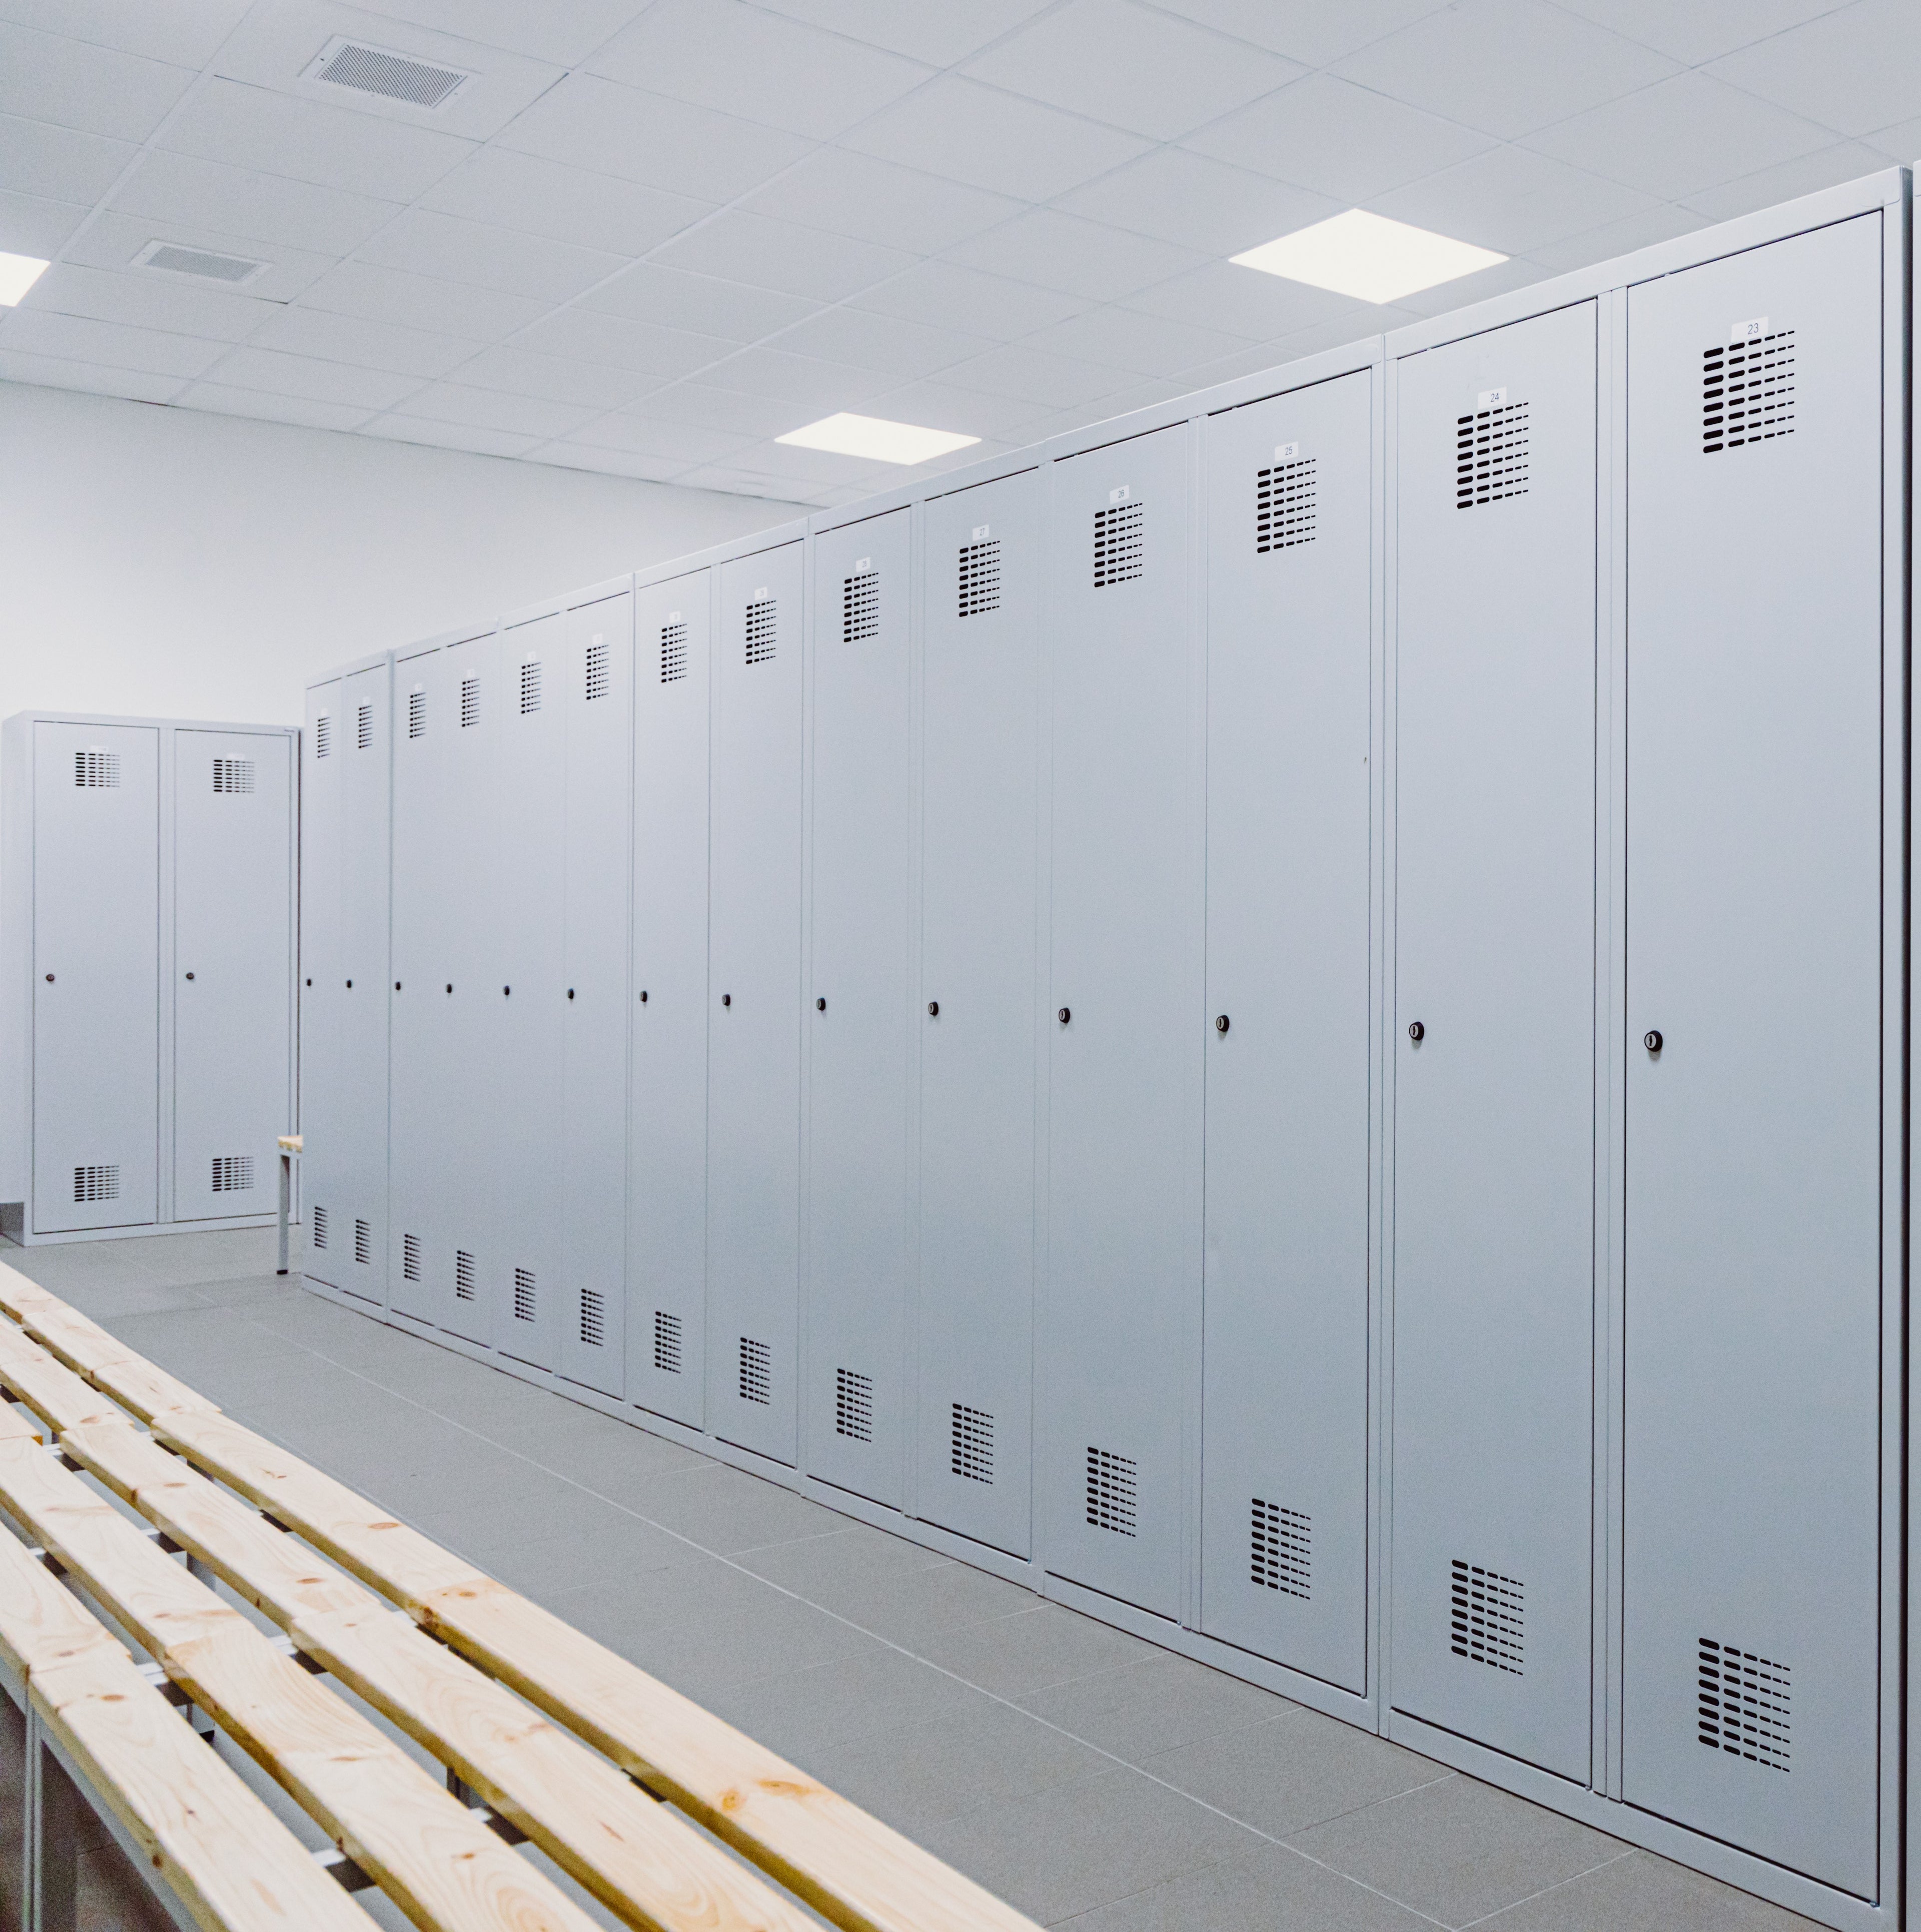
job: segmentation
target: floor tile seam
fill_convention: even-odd
[[[1415,1795],[1463,1775],[1450,1768],[1443,1767],[1437,1775],[1401,1790],[1368,1800],[1296,1827],[1296,1835],[1311,1832]],[[1286,1840],[1293,1849],[1300,1849],[1291,1837]]]
[[[1472,1932],[1472,1928],[1488,1925],[1505,1915],[1575,1883],[1633,1855],[1635,1847],[1625,1844],[1619,1850],[1590,1867],[1501,1906],[1477,1918],[1464,1922],[1456,1932]]]

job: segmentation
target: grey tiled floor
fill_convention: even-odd
[[[1810,1922],[1293,1703],[1194,1664],[700,1455],[276,1282],[270,1234],[250,1231],[4,1250],[4,1257],[244,1420],[367,1493],[822,1778],[1044,1923],[1090,1932],[1383,1932],[1437,1926],[1534,1932],[1782,1932]]]

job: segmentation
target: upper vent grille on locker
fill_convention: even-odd
[[[76,751],[74,782],[76,786],[88,788],[118,788],[121,784],[121,758],[118,753],[100,750]]]
[[[354,1226],[354,1261],[360,1265],[372,1265],[372,1244],[370,1226],[365,1220],[356,1218]]]
[[[1257,552],[1263,554],[1312,542],[1316,534],[1316,458],[1311,457],[1275,464],[1257,472]]]
[[[951,1471],[954,1475],[991,1486],[993,1478],[994,1419],[991,1414],[956,1402],[952,1406]]]
[[[456,1300],[470,1303],[476,1299],[477,1270],[474,1256],[468,1251],[456,1250],[454,1289]]]
[[[744,1336],[739,1339],[738,1384],[741,1400],[762,1406],[771,1404],[771,1351],[767,1342]]]
[[[772,660],[775,655],[777,637],[776,599],[763,597],[748,604],[745,616],[745,661],[749,666]]]
[[[230,286],[241,286],[255,279],[268,266],[264,261],[162,242],[149,242],[134,258],[133,265],[166,274],[184,276]]]
[[[534,1322],[537,1314],[537,1278],[533,1270],[517,1267],[514,1270],[513,1315],[516,1320],[525,1322]]]
[[[850,643],[861,641],[878,634],[880,626],[879,572],[870,569],[845,578],[843,590],[843,642]]]
[[[363,44],[337,38],[330,43],[307,70],[306,78],[430,110],[438,109],[453,98],[470,76],[469,74]]]
[[[1795,331],[1789,328],[1703,352],[1703,452],[1713,454],[1794,433],[1795,410]]]
[[[579,1328],[580,1342],[585,1346],[599,1348],[605,1346],[605,1298],[599,1291],[589,1288],[582,1288]]]
[[[427,702],[426,692],[422,689],[416,689],[408,694],[408,725],[407,735],[409,740],[417,740],[423,736],[426,729]]]
[[[961,545],[958,554],[958,616],[964,620],[997,610],[1000,602],[999,561],[1000,540],[985,537]]]
[[[1523,1675],[1524,1586],[1518,1580],[1457,1558],[1452,1564],[1451,1648],[1455,1654],[1518,1676]]]
[[[1311,1597],[1311,1522],[1308,1515],[1257,1498],[1251,1501],[1251,1580],[1257,1586],[1284,1592],[1305,1600]]]
[[[316,1204],[311,1208],[311,1227],[312,1245],[317,1250],[325,1250],[328,1244],[328,1210],[324,1206]]]
[[[835,1428],[837,1434],[859,1442],[870,1442],[873,1440],[873,1382],[870,1376],[845,1369],[836,1370]]]
[[[361,704],[358,708],[356,737],[357,748],[363,752],[371,748],[373,742],[373,705],[370,703]]]
[[[217,794],[245,794],[254,792],[256,764],[252,759],[215,758],[212,761],[212,790]]]
[[[480,716],[480,680],[475,677],[464,679],[461,684],[460,724],[463,729],[477,726]]]
[[[1524,402],[1495,405],[1459,416],[1457,420],[1457,508],[1463,510],[1528,493],[1530,405]]]
[[[590,643],[585,655],[585,699],[589,702],[610,696],[612,688],[610,647],[603,642]]]
[[[316,716],[314,729],[314,750],[316,758],[325,758],[331,754],[331,716],[328,714],[320,714]]]
[[[419,1238],[411,1233],[404,1233],[403,1238],[403,1275],[405,1280],[418,1282],[421,1279],[421,1252]]]
[[[541,708],[543,670],[541,661],[524,661],[519,668],[519,711],[523,715],[528,715],[538,711]]]
[[[654,1318],[654,1365],[658,1372],[679,1374],[682,1367],[682,1324],[680,1316],[656,1310]]]
[[[659,681],[664,684],[683,680],[687,674],[688,628],[685,622],[673,621],[661,626],[659,642]]]
[[[1126,502],[1095,512],[1093,581],[1095,587],[1107,587],[1141,578],[1144,570],[1143,538],[1143,508],[1138,502]]]
[[[1086,1519],[1089,1526],[1133,1538],[1137,1533],[1137,1462],[1110,1452],[1091,1446],[1086,1450]]]
[[[77,1166],[73,1171],[73,1199],[76,1203],[118,1199],[120,1193],[120,1169],[118,1163]]]
[[[211,1190],[217,1192],[249,1190],[254,1186],[255,1162],[253,1156],[213,1156],[211,1160]]]
[[[1790,1667],[1731,1646],[1703,1638],[1698,1642],[1698,1740],[1704,1744],[1786,1773],[1790,1771]]]

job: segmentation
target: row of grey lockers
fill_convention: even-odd
[[[1898,1894],[1904,1266],[1906,176],[1897,172],[1444,320],[350,668],[312,687],[307,742],[304,1088],[313,1280],[892,1524],[1840,1926],[1887,1923]]]

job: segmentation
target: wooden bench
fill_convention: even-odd
[[[480,1814],[450,1799],[417,1764],[40,1449],[0,1444],[0,1506],[158,1658],[172,1678],[296,1797],[349,1856],[424,1926],[575,1924],[545,1916],[566,1900],[516,1885],[499,1860],[537,1880],[484,1823],[529,1838],[626,1923],[665,1932],[801,1932],[807,1915],[656,1799],[667,1799],[848,1932],[1034,1932],[1031,1921],[722,1720],[231,1418],[37,1285],[0,1264],[0,1386],[45,1423],[67,1456],[277,1624],[308,1668],[327,1671],[429,1751]]]

